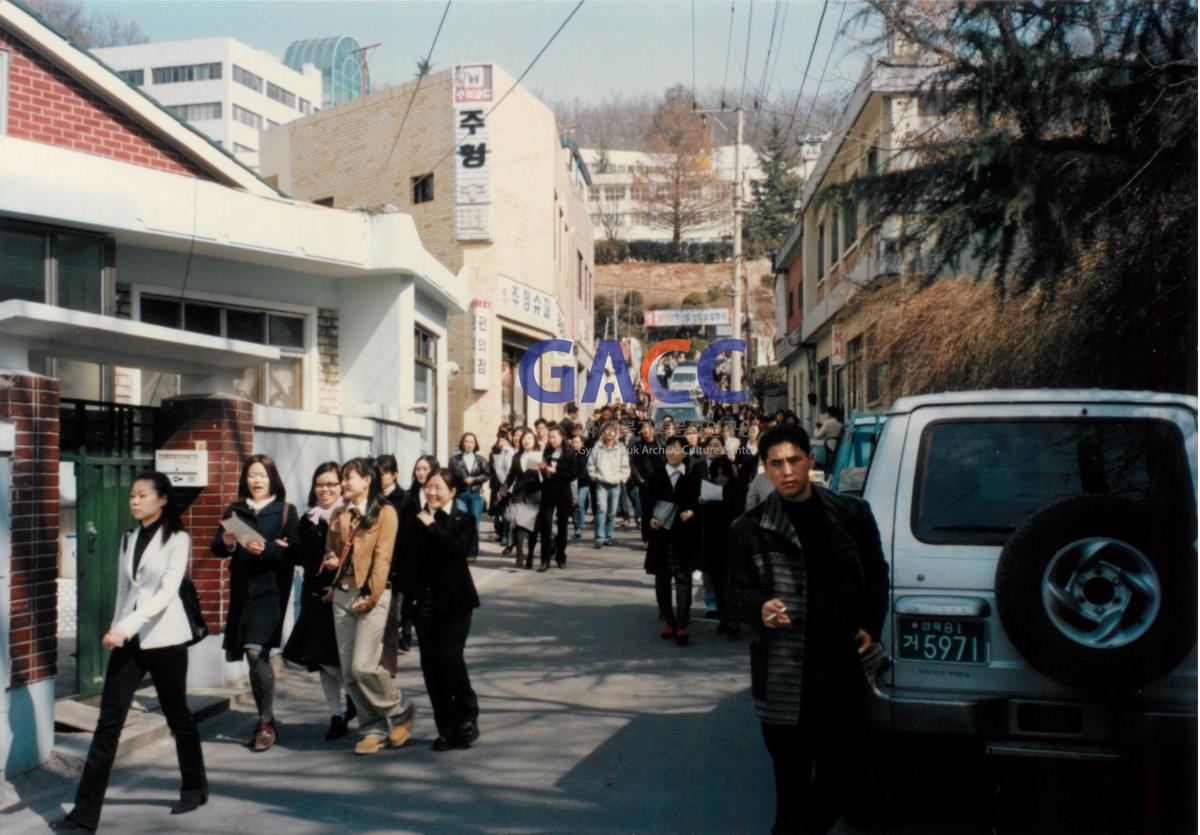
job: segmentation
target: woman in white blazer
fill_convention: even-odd
[[[101,643],[112,650],[101,699],[100,715],[77,792],[73,811],[51,825],[56,830],[92,831],[96,829],[120,735],[135,692],[148,671],[169,726],[174,736],[182,779],[181,800],[171,808],[172,815],[190,812],[207,802],[208,788],[198,728],[186,703],[188,649],[192,634],[179,592],[191,552],[191,539],[183,529],[168,477],[156,471],[138,474],[130,491],[130,511],[139,525],[123,537],[119,564],[117,598],[113,622]]]

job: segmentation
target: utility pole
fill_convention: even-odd
[[[733,223],[732,266],[734,338],[742,338],[742,294],[741,281],[742,237],[741,233],[742,221],[741,195],[742,187],[742,171],[740,163],[741,147],[743,139],[744,112],[740,105],[736,109],[736,136],[734,150]],[[735,352],[730,355],[731,364],[730,387],[731,391],[741,391],[743,371],[742,364],[744,353]]]
[[[693,106],[693,112],[701,114],[701,118],[707,118],[707,114],[720,114],[733,112],[736,118],[732,212],[733,216],[732,268],[733,322],[733,334],[735,338],[743,338],[742,319],[742,307],[743,303],[741,275],[742,247],[741,234],[743,209],[741,203],[742,197],[743,175],[741,164],[741,147],[743,143],[744,121],[744,109],[739,105],[733,109],[725,108],[722,102],[722,107],[717,109],[701,109]],[[735,352],[730,355],[730,386],[732,391],[739,391],[742,387],[744,353]],[[717,119],[723,130],[728,129]]]
[[[615,339],[620,339],[617,314],[618,316],[617,295],[617,288],[614,286],[612,290],[612,308],[613,338]]]
[[[365,97],[367,93],[367,87],[369,83],[369,76],[368,55],[369,51],[380,46],[382,43],[374,43],[354,50],[350,50],[351,54],[356,52],[360,54],[360,98]]]

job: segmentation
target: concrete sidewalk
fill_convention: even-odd
[[[279,744],[265,754],[252,754],[239,745],[253,726],[253,710],[239,705],[202,725],[212,796],[208,805],[185,817],[168,816],[180,779],[169,738],[132,754],[115,767],[100,830],[113,832],[298,833],[359,832],[769,832],[773,809],[771,768],[750,703],[746,644],[715,635],[715,622],[695,619],[691,646],[684,648],[659,638],[652,579],[643,573],[640,544],[634,531],[618,533],[618,547],[593,550],[589,538],[570,541],[568,567],[541,574],[517,569],[489,542],[473,571],[483,604],[476,613],[467,650],[468,665],[481,705],[481,738],[471,750],[434,753],[429,747],[435,735],[416,650],[402,658],[398,682],[419,706],[414,736],[403,749],[363,758],[351,754],[355,734],[332,744],[321,741],[328,721],[316,676],[294,670],[281,679],[275,708],[281,723]],[[76,775],[61,763],[16,780],[17,802],[0,811],[0,830],[9,833],[37,832],[70,808]]]

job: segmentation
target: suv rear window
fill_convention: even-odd
[[[922,432],[915,480],[911,522],[914,535],[921,541],[938,544],[1002,544],[1027,515],[1054,501],[1078,494],[1108,494],[1149,501],[1173,519],[1195,519],[1189,470],[1181,434],[1171,422],[1153,420],[1058,420],[952,421],[932,423]]]

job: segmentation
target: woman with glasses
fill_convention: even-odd
[[[296,562],[305,570],[301,591],[301,610],[283,653],[284,659],[307,668],[309,672],[319,671],[322,688],[331,716],[330,726],[324,737],[327,742],[346,736],[349,722],[357,714],[353,703],[346,694],[338,653],[331,601],[330,575],[321,573],[331,515],[341,506],[340,466],[332,460],[319,465],[313,473],[307,511],[300,519],[298,527],[299,543]]]

